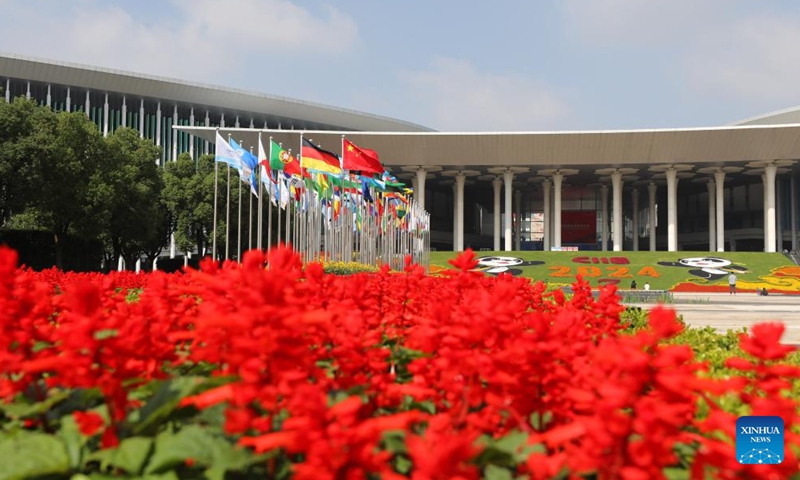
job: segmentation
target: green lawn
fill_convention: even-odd
[[[653,290],[694,291],[727,291],[728,272],[735,272],[738,278],[737,287],[744,291],[765,287],[774,292],[800,293],[800,269],[782,254],[743,252],[712,254],[707,252],[560,252],[524,251],[520,252],[475,252],[477,257],[502,256],[516,257],[526,262],[544,262],[536,265],[510,266],[518,270],[514,273],[520,276],[553,284],[570,284],[575,281],[577,274],[581,274],[594,287],[607,283],[617,283],[619,288],[628,289],[632,280],[636,280],[640,290],[647,281]],[[673,266],[659,263],[677,263],[682,259],[716,257],[727,261],[717,265]],[[457,255],[453,252],[431,252],[431,263],[434,272],[438,268],[452,268],[447,261]],[[483,271],[491,267],[482,266]]]

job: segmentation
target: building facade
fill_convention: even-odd
[[[257,148],[257,132],[267,132],[286,142],[298,142],[300,130],[314,137],[316,142],[337,152],[343,133],[358,144],[378,151],[387,169],[414,186],[416,199],[432,214],[432,245],[437,249],[540,250],[566,249],[605,250],[781,251],[798,249],[798,163],[800,156],[800,109],[790,109],[718,128],[572,132],[438,132],[405,121],[279,97],[127,72],[0,54],[0,86],[6,101],[21,95],[60,111],[82,111],[107,135],[119,127],[131,127],[162,148],[161,165],[186,151],[195,157],[212,152],[215,131],[234,136],[246,148]]]

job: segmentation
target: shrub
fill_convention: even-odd
[[[200,268],[177,276],[155,271],[139,281],[137,300],[129,303],[120,287],[121,277],[73,276],[68,280],[15,268],[14,252],[0,249],[0,459],[0,478],[237,478],[322,479],[351,478],[687,478],[789,478],[798,468],[798,400],[790,394],[800,370],[786,361],[793,348],[779,344],[783,324],[761,324],[738,336],[738,351],[720,364],[729,372],[718,378],[688,345],[676,343],[685,328],[670,309],[654,307],[645,326],[633,310],[627,326],[619,321],[623,310],[613,286],[601,289],[596,299],[587,283],[575,282],[570,297],[519,277],[487,277],[472,271],[477,261],[469,251],[452,262],[457,270],[446,277],[431,277],[414,264],[394,273],[385,268],[373,275],[328,275],[321,264],[303,265],[295,253],[281,248],[270,251],[270,270],[262,252],[248,252],[242,264],[204,261]],[[741,413],[782,416],[786,425],[786,458],[780,465],[740,465],[735,459],[735,421]],[[720,349],[730,347],[727,337],[717,343]]]
[[[325,274],[342,275],[351,275],[359,273],[375,273],[379,271],[379,268],[375,266],[354,262],[341,262],[338,261],[334,262],[324,262],[322,263]]]

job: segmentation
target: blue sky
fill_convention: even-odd
[[[0,0],[0,51],[155,74],[307,100],[399,118],[443,130],[568,130],[716,126],[774,110],[800,106],[800,2],[759,0],[561,0],[472,2],[449,0],[407,0],[400,2],[368,0],[137,0]]]

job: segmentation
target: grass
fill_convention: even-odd
[[[521,276],[550,284],[568,285],[574,282],[579,272],[594,287],[608,283],[616,283],[620,289],[629,289],[631,281],[635,279],[640,290],[647,281],[652,290],[683,291],[727,291],[727,277],[712,281],[689,274],[690,267],[660,265],[659,262],[678,262],[681,258],[715,256],[725,259],[746,270],[737,273],[738,280],[737,285],[740,292],[765,287],[773,292],[800,293],[800,268],[792,264],[784,255],[777,253],[736,252],[713,254],[706,252],[557,252],[523,251],[519,252],[476,252],[477,257],[492,256],[512,256],[527,261],[542,261],[540,265],[523,266]],[[434,269],[451,268],[447,261],[455,257],[455,252],[431,252],[431,265]]]

